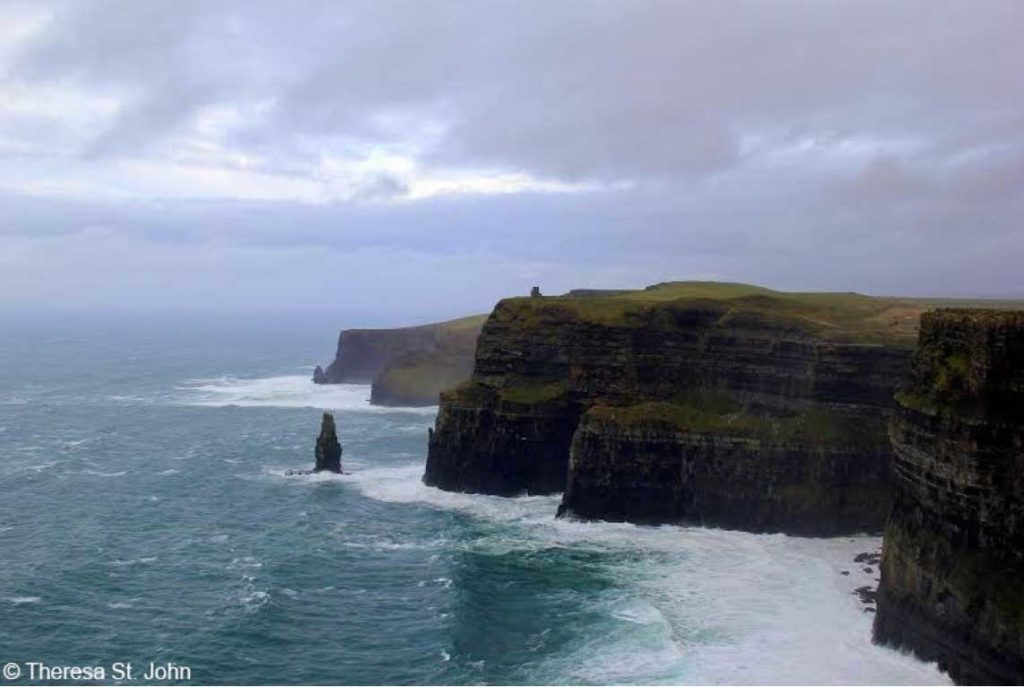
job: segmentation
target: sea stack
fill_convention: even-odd
[[[315,384],[325,384],[329,383],[326,375],[323,369],[319,364],[315,368],[312,379]]]
[[[877,642],[910,649],[924,659],[936,661],[960,684],[1024,684],[1024,507],[1024,312],[942,310],[924,314],[908,387],[897,396],[897,411],[889,427],[896,458],[894,505],[886,528],[874,635]]]
[[[338,439],[334,419],[331,414],[325,412],[322,418],[321,431],[316,443],[315,452],[316,462],[314,472],[328,471],[336,473],[342,473],[341,462],[342,448]]]

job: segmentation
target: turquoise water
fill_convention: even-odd
[[[877,537],[816,540],[699,529],[555,521],[556,497],[503,498],[445,493],[421,485],[426,433],[435,409],[376,409],[367,405],[368,386],[315,387],[307,380],[314,364],[329,359],[336,323],[298,317],[273,320],[114,317],[97,320],[9,318],[0,335],[0,662],[109,667],[114,661],[186,665],[197,683],[720,683],[724,682],[947,683],[934,667],[869,643],[871,618],[851,591],[873,578],[851,562],[854,554],[878,547]],[[287,477],[286,470],[311,466],[321,407],[335,410],[348,475]]]

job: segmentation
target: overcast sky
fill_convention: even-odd
[[[497,298],[539,285],[549,294],[574,287],[640,286],[669,279],[720,279],[802,290],[853,290],[875,294],[1024,296],[1024,1],[689,2],[599,1],[440,2],[187,2],[6,2],[0,15],[0,308],[331,309],[354,312],[375,310],[415,320],[487,310]]]

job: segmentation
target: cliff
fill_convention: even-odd
[[[890,453],[884,429],[894,387],[905,375],[920,311],[898,301],[847,294],[789,294],[745,285],[692,282],[661,284],[642,291],[573,297],[507,299],[499,303],[481,330],[472,380],[443,394],[436,427],[430,439],[425,482],[445,489],[502,494],[565,492],[561,512],[578,516],[653,522],[695,522],[758,530],[823,534],[881,528],[888,506]]]
[[[875,641],[911,649],[924,659],[937,661],[958,683],[1024,684],[1024,526],[1024,312],[944,310],[924,315],[908,387],[897,396],[898,409],[889,429],[896,455],[894,507],[886,528],[875,631]]]
[[[570,452],[569,480],[560,511],[583,517],[651,523],[685,522],[756,531],[776,531],[813,536],[882,529],[889,504],[890,454],[880,413],[837,413],[814,408],[777,417],[709,410],[705,404],[684,405],[654,402],[620,408],[597,406],[588,410],[574,435]]]
[[[440,392],[468,378],[472,369],[475,343],[485,316],[473,316],[465,318],[415,327],[388,329],[348,329],[340,332],[335,359],[324,369],[317,367],[312,381],[319,384],[348,383],[372,383],[371,402],[378,405],[432,405],[437,403]]]
[[[373,381],[371,392],[371,404],[386,406],[421,406],[436,405],[443,390],[456,386],[469,378],[472,372],[476,334],[441,345],[431,350],[410,352],[397,356],[385,364]]]

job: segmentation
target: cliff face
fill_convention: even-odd
[[[413,351],[429,350],[435,346],[436,334],[434,326],[428,326],[390,329],[349,329],[340,331],[335,359],[313,381],[321,384],[344,383],[371,383],[388,362],[401,355]]]
[[[893,510],[886,529],[875,631],[876,641],[908,648],[927,660],[935,660],[960,683],[1024,683],[1024,491],[1024,313],[946,310],[924,315],[908,388],[897,396],[898,409],[890,428],[897,461]]]
[[[437,405],[442,390],[453,387],[468,379],[472,373],[475,332],[474,336],[455,342],[440,345],[434,349],[407,353],[397,356],[384,365],[373,381],[371,392],[371,404],[386,406],[418,406]]]
[[[438,420],[430,441],[425,482],[445,489],[505,494],[566,491],[561,511],[579,516],[651,522],[690,521],[760,530],[824,533],[881,528],[888,505],[889,451],[884,426],[895,384],[905,376],[912,339],[882,316],[890,305],[880,300],[846,295],[796,296],[736,285],[685,287],[683,297],[648,291],[607,297],[512,299],[500,302],[481,331],[472,381],[443,395]]]
[[[756,531],[777,531],[813,536],[862,531],[881,531],[889,503],[890,457],[880,413],[854,413],[838,416],[817,409],[776,418],[736,414],[720,415],[689,406],[651,403],[623,408],[596,407],[587,412],[574,437],[570,452],[569,480],[560,511],[584,517],[651,523],[685,522]]]
[[[440,391],[467,379],[472,369],[474,347],[484,316],[472,317],[415,327],[389,329],[351,329],[340,332],[335,359],[324,369],[317,367],[312,381],[319,384],[348,383],[372,383],[371,403],[379,405],[432,405],[437,403]]]

